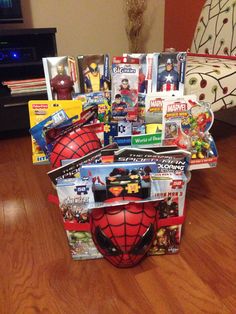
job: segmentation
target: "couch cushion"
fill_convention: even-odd
[[[213,111],[217,111],[221,109],[227,109],[236,106],[236,57],[222,57],[202,55],[193,55],[189,54],[187,58],[186,74],[185,83],[185,94],[196,94],[199,100],[209,102]]]
[[[191,52],[196,53],[203,53],[221,55],[236,55],[236,0],[207,0],[204,5],[197,24],[191,48]]]

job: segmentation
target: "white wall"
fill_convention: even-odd
[[[95,53],[108,53],[112,56],[121,54],[128,51],[128,42],[125,31],[125,17],[124,6],[125,0],[31,0],[22,0],[23,13],[25,22],[24,24],[6,25],[2,25],[1,28],[34,28],[57,27],[57,37],[58,55],[73,55]],[[146,52],[161,51],[163,47],[164,27],[164,0],[148,0],[148,7],[145,13],[145,17],[146,47]]]

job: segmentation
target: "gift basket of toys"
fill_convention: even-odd
[[[73,57],[60,57],[42,58],[47,86],[48,100],[29,101],[30,132],[32,140],[32,158],[35,165],[50,163],[52,168],[47,174],[55,189],[55,195],[49,195],[49,201],[53,202],[60,208],[72,258],[76,260],[104,258],[117,267],[133,267],[146,256],[172,254],[179,251],[182,229],[185,217],[185,196],[191,170],[215,167],[217,162],[217,150],[213,139],[209,132],[214,119],[209,104],[196,102],[196,95],[184,95],[185,68],[187,56],[185,52],[128,54],[112,58],[111,63],[108,55],[89,55]]]

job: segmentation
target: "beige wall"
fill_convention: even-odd
[[[24,19],[24,24],[10,25],[4,25],[0,28],[34,28],[57,27],[57,37],[58,55],[71,55],[101,53],[108,53],[112,56],[121,54],[128,51],[128,42],[125,31],[125,25],[124,0],[27,0],[22,0]],[[145,27],[144,31],[147,35],[145,48],[146,52],[161,51],[163,47],[164,27],[164,0],[148,0],[148,8],[145,14]]]

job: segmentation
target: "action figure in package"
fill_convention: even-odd
[[[43,64],[46,82],[47,88],[48,99],[51,100],[55,99],[58,100],[73,100],[73,93],[77,92],[79,91],[78,86],[78,78],[76,66],[76,63],[73,57],[63,56],[65,57],[57,57],[43,58]]]
[[[141,93],[149,93],[153,92],[153,88],[154,86],[154,91],[156,91],[156,87],[155,89],[156,84],[153,80],[154,78],[155,80],[157,76],[158,60],[159,53],[147,53],[149,54],[141,53],[142,54],[136,53],[127,54],[123,54],[124,57],[131,58],[138,58],[140,61],[139,75],[139,79],[138,92]]]
[[[175,92],[175,95],[183,95],[184,91],[185,72],[186,62],[186,52],[177,52],[173,53],[165,52],[164,53],[160,53],[158,59],[158,63],[157,80],[153,79],[153,92],[157,91],[165,94],[170,94]]]
[[[112,92],[111,96],[112,102],[112,121],[122,121],[120,120],[136,121],[138,116],[138,97],[139,75],[139,59],[134,58],[118,57],[114,57],[112,63]]]
[[[78,65],[80,80],[80,88],[82,93],[87,93],[103,91],[110,91],[110,83],[109,60],[109,56],[101,54],[102,55],[82,55],[77,57]]]

